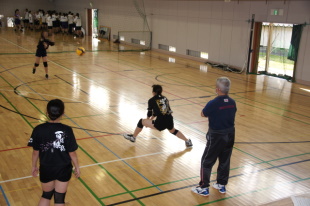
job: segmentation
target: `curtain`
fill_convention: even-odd
[[[291,40],[291,42],[288,54],[288,59],[295,61],[297,60],[298,55],[299,45],[301,37],[303,25],[294,25],[293,28]]]

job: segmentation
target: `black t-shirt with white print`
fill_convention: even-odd
[[[148,111],[152,111],[153,112],[153,116],[160,116],[169,115],[173,112],[172,111],[170,107],[168,99],[164,96],[160,95],[156,95],[149,99],[148,104]]]
[[[52,123],[46,122],[35,127],[29,140],[28,145],[34,148],[32,149],[39,151],[40,165],[49,166],[63,166],[71,164],[71,159],[68,152],[72,152],[78,149],[78,147],[73,131],[71,127],[61,123]]]

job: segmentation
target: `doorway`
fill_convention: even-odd
[[[263,22],[261,28],[258,59],[257,68],[257,72],[263,74],[269,74],[275,76],[280,76],[278,77],[284,76],[293,77],[294,71],[294,61],[288,59],[288,55],[291,41],[293,28],[293,24],[273,23]]]
[[[98,9],[87,9],[87,34],[88,36],[92,36],[93,38],[97,38],[98,36]]]

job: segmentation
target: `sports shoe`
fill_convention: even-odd
[[[209,196],[209,188],[202,188],[198,186],[196,187],[191,188],[191,191],[199,195],[204,196]]]
[[[48,75],[47,73],[45,76],[47,80],[49,76]]]
[[[189,141],[185,141],[185,144],[187,148],[189,148],[193,146],[191,139],[187,140]]]
[[[136,138],[131,134],[123,134],[123,137],[126,139],[132,141],[130,142],[135,142]]]
[[[227,192],[226,191],[225,185],[217,184],[219,183],[215,183],[211,186],[214,186],[212,187],[216,189],[220,191],[219,192],[223,194]]]
[[[35,74],[36,70],[36,68],[33,68],[32,73]]]

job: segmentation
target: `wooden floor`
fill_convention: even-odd
[[[12,30],[0,28],[0,120],[1,126],[0,149],[0,205],[32,206],[36,205],[41,195],[40,179],[31,177],[31,158],[32,148],[25,147],[33,128],[46,120],[45,110],[48,99],[61,98],[66,104],[65,116],[62,122],[73,127],[79,145],[78,154],[82,173],[80,179],[71,178],[66,200],[67,205],[77,206],[114,205],[163,205],[167,206],[186,205],[293,205],[290,196],[306,195],[310,193],[310,87],[291,83],[285,80],[267,76],[238,74],[223,71],[197,62],[153,52],[117,52],[117,45],[105,41],[97,42],[88,37],[83,39],[75,39],[70,36],[56,35],[56,46],[50,47],[48,55],[50,79],[45,80],[42,61],[36,74],[31,74],[39,32],[26,32],[19,35]],[[236,143],[233,151],[229,183],[225,195],[220,194],[217,190],[210,189],[210,197],[200,197],[189,190],[199,182],[200,160],[206,143],[205,134],[208,129],[208,120],[199,116],[200,112],[207,102],[215,97],[214,85],[216,77],[227,76],[232,80],[231,97],[236,100],[238,109],[236,120]],[[151,84],[161,84],[174,112],[175,126],[193,141],[194,147],[186,150],[184,143],[167,131],[159,132],[145,128],[135,143],[128,142],[119,134],[133,131],[139,119],[146,116],[147,101],[151,96]],[[87,51],[84,56],[76,56],[75,49],[82,45]],[[211,181],[215,182],[217,165],[214,165]]]

